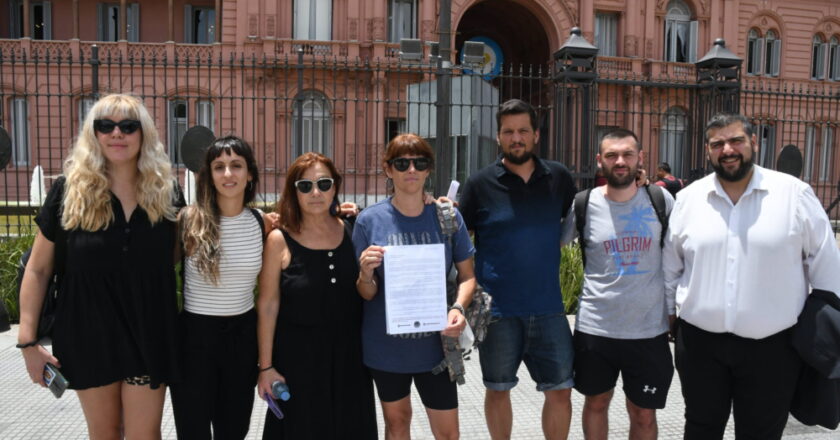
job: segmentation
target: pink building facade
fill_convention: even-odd
[[[59,172],[62,159],[96,93],[129,92],[143,96],[177,165],[178,144],[187,128],[203,124],[218,134],[237,133],[255,145],[264,173],[264,194],[277,194],[290,161],[303,151],[314,150],[333,156],[348,177],[344,191],[355,196],[385,192],[379,161],[383,147],[392,134],[412,128],[409,85],[434,81],[434,65],[409,66],[399,61],[399,39],[416,38],[425,42],[439,40],[439,1],[423,0],[167,0],[97,2],[92,0],[52,1],[9,0],[0,10],[0,121],[13,143],[13,160],[0,174],[6,200],[26,200],[32,167],[42,165],[49,176]],[[599,47],[598,71],[601,75],[685,84],[696,83],[695,62],[711,48],[714,38],[723,37],[732,51],[743,59],[741,81],[753,90],[779,90],[775,97],[742,103],[742,110],[758,120],[762,135],[764,163],[769,164],[784,144],[797,144],[806,160],[806,178],[816,185],[834,186],[840,116],[837,101],[821,100],[819,105],[803,105],[798,96],[785,96],[783,90],[815,91],[829,97],[840,91],[840,3],[830,0],[529,0],[451,0],[453,61],[457,66],[465,40],[486,41],[489,58],[504,63],[517,79],[485,78],[502,99],[521,95],[547,110],[552,106],[551,59],[577,25],[586,39]],[[650,171],[660,159],[675,163],[683,175],[693,166],[685,155],[688,117],[693,111],[690,95],[678,89],[649,89],[622,85],[599,84],[595,131],[622,125],[641,133],[649,152]],[[454,175],[463,176],[488,161],[466,154],[452,158]],[[93,44],[99,46],[96,69],[92,66]],[[481,129],[485,139],[493,136],[492,124]],[[556,129],[544,127],[547,140]],[[798,121],[802,124],[783,124],[778,121]],[[822,198],[829,204],[833,191]],[[424,61],[431,47],[424,45]]]

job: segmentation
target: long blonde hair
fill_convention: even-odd
[[[146,213],[152,225],[164,219],[175,220],[176,209],[173,205],[173,183],[170,161],[159,138],[154,122],[140,99],[127,94],[114,94],[103,97],[94,104],[81,127],[77,140],[64,164],[64,174],[66,178],[62,212],[62,227],[67,230],[78,228],[88,231],[104,230],[115,218],[111,203],[110,182],[107,162],[93,127],[94,120],[110,117],[119,117],[140,120],[142,141],[137,164],[139,175],[135,188],[138,204]]]

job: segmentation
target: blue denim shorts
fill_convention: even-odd
[[[571,331],[565,313],[556,314],[502,317],[489,323],[487,337],[479,347],[479,357],[485,386],[489,389],[497,391],[508,391],[518,384],[517,370],[523,360],[532,378],[536,383],[538,392],[573,388],[573,368],[574,354]]]

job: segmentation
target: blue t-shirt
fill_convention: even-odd
[[[575,185],[568,170],[560,163],[535,158],[535,168],[528,182],[507,170],[500,160],[472,175],[464,185],[460,200],[460,209],[468,228],[473,231],[477,250],[475,266],[477,281],[493,297],[492,314],[499,316],[520,316],[563,313],[564,309],[559,282],[560,247],[563,218],[570,208],[576,192]]]
[[[475,253],[461,214],[456,212],[459,229],[452,240],[446,240],[441,233],[435,205],[426,205],[420,216],[408,217],[400,213],[391,203],[391,197],[361,211],[352,234],[357,257],[370,245],[384,246],[444,243],[447,269],[454,262],[461,262],[470,258]],[[382,371],[398,373],[415,373],[428,372],[442,361],[443,353],[439,332],[428,332],[398,335],[386,334],[384,282],[385,278],[382,266],[375,270],[378,278],[377,293],[373,299],[364,303],[362,328],[363,360],[366,366]]]

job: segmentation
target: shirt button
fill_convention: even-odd
[[[331,283],[335,284],[336,282],[336,278],[331,278]]]
[[[128,246],[123,246],[123,249],[122,247],[123,252],[127,252],[128,250]]]
[[[331,257],[333,256],[333,252],[331,250],[329,253],[328,251],[328,256]]]
[[[329,267],[330,270],[333,270],[334,269],[334,265],[332,264],[330,264]]]

